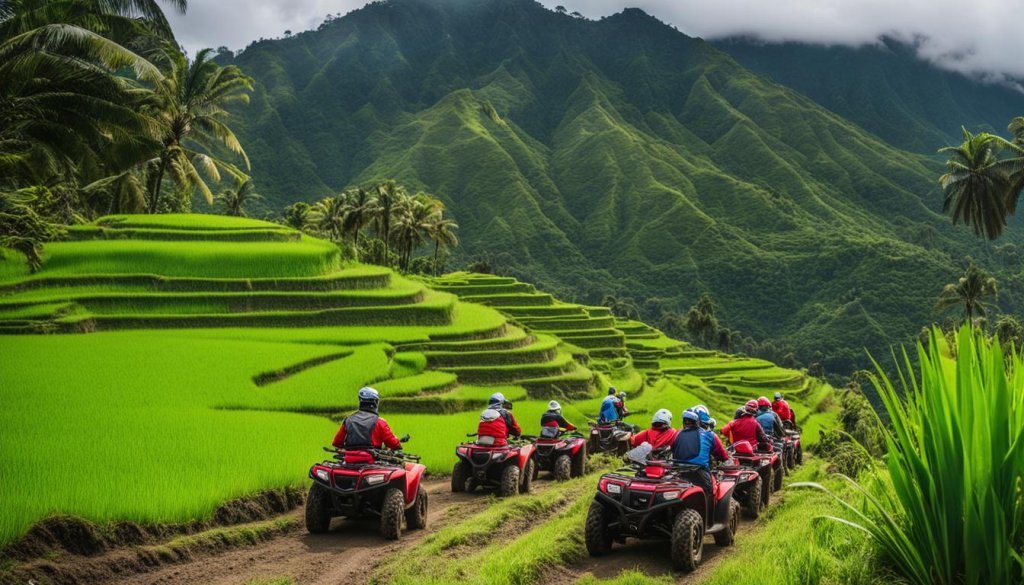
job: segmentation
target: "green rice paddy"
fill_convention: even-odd
[[[561,400],[568,419],[580,426],[594,416],[609,384],[627,392],[635,423],[644,425],[653,411],[664,406],[675,412],[705,401],[721,420],[741,401],[782,388],[793,395],[801,412],[809,412],[823,397],[803,375],[763,362],[697,350],[639,322],[615,320],[605,308],[564,303],[512,278],[458,273],[435,279],[408,279],[378,267],[342,263],[335,246],[267,222],[212,216],[112,216],[75,230],[72,240],[46,245],[42,270],[31,276],[18,256],[6,253],[0,264],[0,467],[0,546],[18,537],[34,522],[52,513],[68,513],[96,521],[123,519],[151,523],[184,521],[206,516],[226,500],[263,489],[305,483],[308,465],[322,457],[341,417],[355,407],[355,390],[368,383],[381,389],[383,413],[397,434],[412,434],[408,449],[421,455],[433,474],[450,471],[455,445],[476,428],[478,413],[491,393],[499,390],[515,401],[514,412],[527,433],[533,432],[549,398]],[[805,420],[810,428],[833,423],[828,409]]]

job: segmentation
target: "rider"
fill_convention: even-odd
[[[713,485],[710,473],[710,466],[712,457],[720,461],[727,461],[729,457],[728,453],[719,441],[715,441],[714,434],[700,428],[699,423],[700,419],[698,414],[692,410],[688,409],[682,415],[684,427],[678,433],[672,447],[674,462],[696,466],[700,468],[682,475],[704,490],[707,504],[707,518],[711,517],[714,504]]]
[[[716,445],[712,448],[716,451],[720,448],[725,453],[725,448],[717,434],[714,433],[715,420],[711,418],[708,408],[704,405],[700,404],[691,409],[698,414],[699,420],[699,425],[703,430],[711,432]]]
[[[333,447],[346,450],[345,460],[349,463],[373,463],[373,457],[366,449],[380,449],[385,446],[390,449],[397,449],[402,445],[386,421],[378,416],[379,392],[371,387],[364,387],[358,391],[359,406],[357,411],[344,419],[332,443]]]
[[[788,421],[795,429],[796,425],[796,418],[795,413],[793,410],[784,399],[781,392],[775,392],[774,396],[774,400],[772,404],[772,410],[780,417],[784,424]]]
[[[758,413],[756,417],[758,422],[769,437],[781,438],[785,437],[783,425],[781,418],[772,409],[771,402],[763,396],[758,398]]]
[[[722,427],[721,433],[728,438],[731,444],[746,441],[751,445],[756,445],[760,450],[769,452],[773,450],[773,445],[756,419],[758,405],[756,400],[750,400],[745,405],[740,416]]]
[[[626,394],[623,392],[616,395],[616,391],[615,387],[610,387],[608,395],[602,402],[599,414],[599,423],[606,423],[615,422],[622,419],[628,412],[624,404]]]
[[[499,446],[507,445],[507,440],[509,436],[517,437],[521,436],[521,430],[513,415],[507,408],[511,403],[507,401],[502,393],[498,392],[491,395],[487,408],[481,413],[477,431],[478,443]]]
[[[638,446],[645,442],[649,443],[654,451],[666,447],[670,447],[673,443],[678,432],[676,429],[672,428],[672,413],[666,409],[659,409],[652,418],[651,428],[640,432],[631,438],[631,445],[634,447]]]
[[[541,417],[541,431],[540,436],[543,438],[557,438],[560,432],[560,428],[569,431],[577,430],[576,427],[570,423],[562,416],[560,404],[556,400],[551,400],[548,405],[548,409]]]

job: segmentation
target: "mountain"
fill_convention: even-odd
[[[238,127],[262,192],[275,204],[319,198],[353,184],[390,177],[441,196],[460,225],[462,259],[482,257],[565,298],[595,303],[608,293],[633,297],[650,307],[684,311],[704,292],[712,293],[724,322],[750,336],[790,345],[805,361],[821,361],[830,371],[848,371],[865,364],[864,347],[884,355],[889,343],[910,338],[936,317],[930,309],[942,285],[956,278],[965,253],[984,263],[990,255],[964,228],[953,229],[941,212],[937,159],[900,150],[799,93],[749,71],[709,43],[688,37],[635,8],[596,22],[553,12],[530,0],[393,0],[370,5],[291,38],[256,42],[232,59],[257,81],[251,105],[239,111]]]
[[[891,38],[881,38],[877,44],[858,47],[816,45],[792,42],[770,44],[746,36],[715,41],[715,46],[724,51],[745,67],[806,95],[825,107],[876,134],[895,146],[913,151],[931,153],[943,146],[959,143],[962,125],[973,131],[984,130],[1005,135],[1010,119],[1024,114],[1024,92],[1007,84],[983,83],[958,73],[942,69],[918,57],[915,47]]]

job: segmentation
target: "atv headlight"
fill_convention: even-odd
[[[609,483],[607,486],[607,490],[609,494],[621,494],[622,490],[622,485],[615,483]]]
[[[364,481],[368,485],[377,485],[383,483],[385,478],[384,474],[378,474],[366,476]]]
[[[679,498],[680,491],[668,491],[662,492],[659,495],[663,501],[669,501],[674,500]]]
[[[317,478],[325,482],[329,482],[329,471],[325,469],[316,469],[315,473]]]
[[[506,454],[502,452],[496,452],[491,455],[492,460],[499,460],[503,458]]]

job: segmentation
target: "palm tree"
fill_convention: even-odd
[[[401,270],[408,271],[413,251],[423,242],[423,237],[428,225],[434,221],[435,216],[439,214],[439,201],[421,192],[413,197],[404,197],[396,207],[392,236],[399,249],[399,266]]]
[[[93,172],[91,179],[122,170],[137,162],[138,154],[156,146],[153,123],[136,106],[142,93],[139,83],[159,81],[163,76],[153,64],[116,41],[143,46],[142,38],[173,38],[158,3],[153,0],[5,0],[0,3],[0,182],[10,187],[28,184],[50,184]],[[179,0],[170,3],[183,12],[186,2]],[[118,74],[125,69],[133,71],[135,80]]]
[[[406,189],[392,180],[388,180],[376,185],[376,203],[373,218],[375,229],[378,235],[385,243],[385,259],[390,256],[391,223],[395,212],[395,208],[403,198],[407,197]]]
[[[345,213],[342,225],[343,232],[352,234],[354,246],[358,249],[359,235],[362,229],[371,219],[374,215],[377,202],[368,188],[358,187],[343,194],[343,198],[345,206]]]
[[[344,199],[340,197],[327,197],[314,204],[310,211],[310,219],[320,233],[335,242],[340,243],[344,236],[343,225],[347,209]]]
[[[313,208],[308,204],[304,202],[297,202],[285,208],[284,224],[297,230],[301,231],[305,231],[310,224],[312,215],[311,211]]]
[[[985,299],[996,298],[998,293],[996,280],[981,269],[972,264],[967,269],[964,275],[954,284],[947,284],[941,292],[934,308],[937,311],[942,311],[954,306],[962,305],[968,323],[973,324],[975,315],[985,317],[987,308],[993,305]]]
[[[426,231],[429,238],[434,242],[433,265],[433,271],[435,276],[439,275],[439,267],[438,262],[439,250],[457,246],[459,242],[456,233],[455,233],[459,226],[456,222],[450,219],[444,218],[441,214],[437,214],[426,226]]]
[[[159,123],[162,147],[158,156],[148,162],[150,194],[150,213],[155,213],[158,209],[164,176],[168,172],[178,188],[188,192],[197,187],[209,204],[213,202],[213,193],[200,175],[200,171],[215,182],[219,182],[222,170],[241,182],[246,178],[242,171],[219,156],[218,151],[225,148],[242,159],[248,171],[250,165],[247,155],[233,132],[225,123],[229,115],[224,107],[237,103],[248,103],[253,81],[234,65],[222,67],[212,60],[214,54],[211,49],[204,49],[191,61],[177,51],[167,51],[166,56],[171,68],[165,78],[156,84],[155,102],[149,109]]]
[[[64,232],[63,226],[56,224],[39,214],[34,208],[35,195],[28,190],[18,192],[0,191],[0,248],[7,248],[15,250],[25,256],[31,272],[36,272],[41,265],[41,247],[43,243],[61,236]],[[0,254],[0,260],[4,259]]]
[[[222,205],[225,215],[240,217],[249,217],[244,208],[253,203],[263,199],[263,197],[254,191],[254,185],[251,179],[245,179],[240,184],[236,183],[234,187],[224,189],[216,198]]]
[[[939,152],[948,153],[947,172],[939,178],[944,192],[943,211],[950,212],[954,225],[962,221],[970,225],[976,234],[991,239],[997,238],[1006,226],[1008,216],[1014,212],[1024,183],[1024,149],[1020,146],[1024,139],[1024,119],[1018,118],[1010,125],[1010,129],[1017,136],[1016,143],[988,133],[971,134],[964,128],[963,133],[964,140],[959,146],[943,148]],[[1005,152],[1009,157],[1000,157]]]

